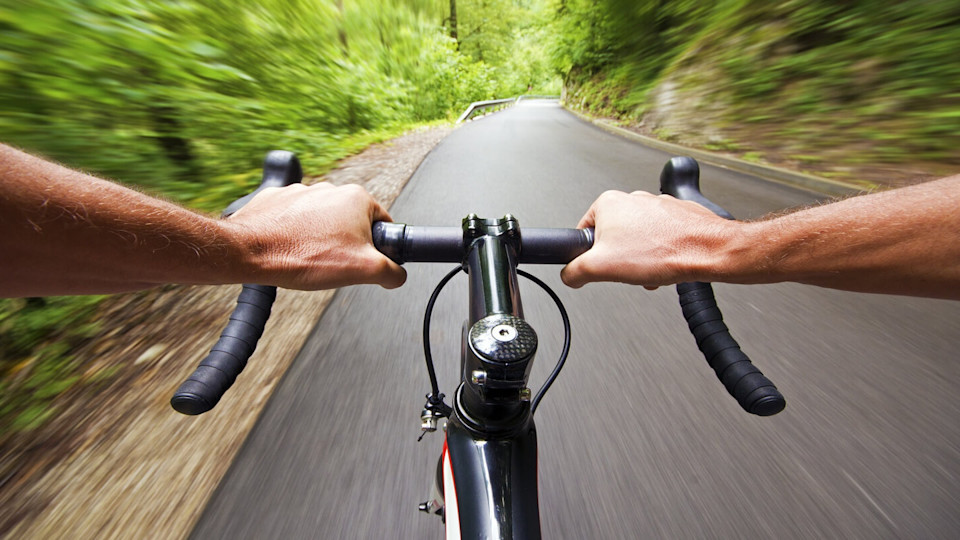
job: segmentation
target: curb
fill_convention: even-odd
[[[642,135],[615,125],[611,121],[591,117],[564,106],[564,109],[581,119],[611,133],[655,149],[679,155],[692,157],[701,161],[758,177],[767,180],[831,196],[839,197],[862,193],[865,188],[858,187],[819,177],[763,164],[756,163],[663,141]]]

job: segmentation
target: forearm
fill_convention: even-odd
[[[643,193],[606,192],[598,198],[581,220],[579,227],[596,227],[594,247],[567,265],[561,274],[564,281],[575,288],[595,281],[615,281],[654,287],[688,281],[711,281],[749,284],[791,281],[847,290],[960,299],[960,183],[960,175],[932,182],[853,198],[755,222],[739,222],[722,219],[696,203]]]
[[[162,283],[199,284],[254,283],[306,290],[327,289],[356,284],[378,284],[388,288],[399,287],[405,280],[405,270],[377,251],[372,242],[371,227],[374,220],[390,220],[390,216],[361,186],[299,185],[264,190],[228,220],[213,219],[109,182],[52,164],[0,144],[0,296],[29,296],[117,292],[145,288]]]
[[[250,270],[239,231],[225,222],[207,217],[115,184],[44,161],[0,144],[0,247],[4,255],[0,267],[0,296],[16,296],[73,293],[112,292],[139,289],[162,283],[224,283],[242,280]]]
[[[856,197],[767,220],[745,224],[728,247],[728,258],[707,279],[745,283],[791,281],[854,291],[960,298],[960,200],[960,175],[906,188]]]

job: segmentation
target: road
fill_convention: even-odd
[[[960,532],[960,368],[957,356],[960,303],[840,292],[793,284],[758,286],[714,286],[728,323],[745,350],[786,395],[788,408],[777,417],[759,418],[743,413],[714,377],[686,329],[672,287],[653,292],[621,285],[598,284],[571,291],[560,284],[558,267],[528,267],[557,289],[573,319],[573,347],[566,367],[539,410],[541,520],[545,538],[955,538]],[[194,532],[194,538],[442,538],[440,520],[416,512],[416,505],[427,498],[443,438],[437,433],[417,443],[419,415],[428,386],[420,344],[422,311],[430,292],[448,265],[408,265],[409,283],[395,292],[363,286],[340,290],[283,381]],[[657,191],[659,170],[669,156],[603,132],[548,102],[528,102],[454,130],[428,157],[390,210],[395,220],[420,225],[456,225],[468,211],[488,218],[512,212],[524,226],[571,227],[604,189]],[[703,192],[737,216],[745,219],[818,200],[813,194],[704,165]],[[434,312],[433,347],[442,386],[450,393],[457,378],[460,324],[467,314],[465,279],[447,286]],[[539,384],[552,367],[560,347],[560,320],[548,297],[532,286],[523,287],[525,313],[540,335],[541,348],[532,378]]]

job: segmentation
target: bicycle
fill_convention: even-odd
[[[570,348],[570,322],[560,299],[544,282],[516,267],[520,264],[566,264],[592,246],[593,230],[522,228],[511,214],[498,219],[482,219],[471,213],[462,220],[461,227],[420,227],[397,223],[376,222],[371,233],[376,248],[399,264],[411,262],[457,263],[440,281],[428,301],[423,324],[424,354],[431,387],[421,414],[421,435],[436,431],[441,420],[446,420],[444,445],[438,461],[434,497],[419,505],[419,510],[440,516],[446,526],[446,537],[521,539],[541,538],[537,484],[537,441],[534,413],[562,368]],[[784,409],[786,401],[774,385],[750,361],[726,328],[709,283],[684,283],[677,286],[683,313],[702,353],[728,391],[745,411],[765,417]],[[244,285],[234,313],[216,345],[170,400],[173,408],[184,414],[200,414],[213,408],[243,369],[263,331],[276,291],[274,286]],[[468,275],[469,316],[462,326],[461,381],[449,406],[436,378],[429,342],[432,309],[443,287],[462,271]],[[536,331],[524,320],[517,276],[525,277],[544,289],[558,307],[564,327],[564,343],[559,360],[536,396],[527,385],[538,343]],[[734,218],[699,192],[699,166],[693,158],[672,157],[661,173],[661,191],[682,199],[696,201],[724,218]],[[300,181],[302,173],[295,155],[277,150],[267,155],[261,187],[230,205],[224,214],[229,216],[265,187],[279,187]]]

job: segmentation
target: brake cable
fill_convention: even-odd
[[[431,385],[431,394],[427,397],[438,396],[441,401],[443,396],[440,392],[431,353],[430,346],[430,322],[434,305],[441,291],[448,282],[457,274],[463,270],[462,266],[458,265],[442,278],[434,290],[428,302],[425,313],[423,328],[423,334],[424,354]]]
[[[440,393],[431,352],[430,341],[430,323],[434,306],[441,291],[452,278],[464,269],[459,264],[442,278],[431,295],[425,311],[423,330],[424,355],[431,386],[431,393],[426,396],[427,400],[426,409],[432,412],[434,416],[448,417],[453,410],[443,402],[444,394]],[[564,344],[559,358],[554,368],[531,402],[531,416],[535,413],[538,406],[543,397],[557,378],[564,365],[568,355],[571,341],[571,328],[568,315],[561,301],[554,291],[541,280],[523,270],[517,269],[517,274],[526,278],[538,285],[551,297],[557,306],[560,313],[564,328]]]
[[[531,403],[531,414],[534,414],[541,400],[556,379],[564,365],[569,352],[571,337],[571,328],[568,315],[561,301],[554,291],[542,281],[534,276],[518,268],[517,273],[538,285],[553,299],[557,306],[563,322],[564,328],[564,344],[559,358],[555,367],[534,398]]]
[[[452,412],[452,408],[443,401],[445,395],[440,393],[430,348],[430,322],[434,306],[441,291],[454,276],[464,269],[459,264],[442,278],[431,295],[426,308],[423,327],[423,337],[424,355],[431,386],[431,392],[426,395],[426,401],[421,418],[423,422],[420,437],[416,440],[419,442],[427,432],[435,431],[438,418],[448,418]]]

